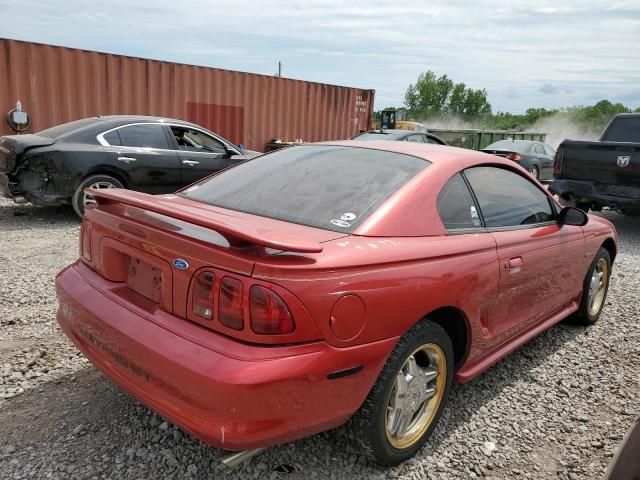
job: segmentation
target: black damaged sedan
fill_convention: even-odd
[[[0,196],[8,197],[19,203],[27,201],[37,205],[71,204],[78,215],[83,216],[85,206],[94,200],[83,192],[85,188],[125,188],[153,194],[171,193],[212,173],[260,154],[242,149],[220,136],[197,125],[185,121],[149,116],[104,116],[83,119],[64,124],[33,134],[0,137]]]

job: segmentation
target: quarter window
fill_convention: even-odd
[[[120,146],[122,145],[120,137],[118,130],[114,130],[103,135],[104,140],[110,145],[116,146]]]
[[[226,150],[223,143],[210,136],[203,133],[197,130],[183,127],[172,126],[171,129],[173,134],[180,149],[205,153],[216,153],[225,154]]]
[[[123,127],[118,130],[122,145],[131,147],[165,149],[171,149],[166,136],[162,125],[141,124],[137,125],[132,125]]]
[[[554,217],[548,197],[530,181],[515,173],[505,169],[493,167],[475,167],[466,170],[465,174],[476,196],[487,228],[510,227],[540,223],[552,221]]]
[[[437,209],[444,226],[449,230],[471,228],[477,228],[482,226],[476,206],[468,188],[462,176],[458,173],[448,181],[439,194],[437,202]]]

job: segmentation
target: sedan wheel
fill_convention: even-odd
[[[81,182],[76,189],[71,200],[72,205],[76,213],[83,218],[85,207],[96,202],[92,195],[84,193],[85,188],[103,189],[122,188],[125,186],[119,180],[109,175],[101,174],[96,174],[88,177]]]
[[[359,411],[350,420],[350,432],[355,442],[360,445],[364,453],[383,465],[395,465],[414,455],[426,441],[437,424],[447,400],[453,376],[453,348],[451,340],[442,327],[424,318],[402,336],[389,356],[377,380]]]
[[[536,166],[531,166],[528,170],[528,171],[530,174],[532,176],[537,179],[538,179],[539,174],[538,169]]]

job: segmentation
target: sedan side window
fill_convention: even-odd
[[[546,155],[553,157],[555,156],[555,150],[549,146],[545,144],[542,144],[543,147],[545,151]]]
[[[131,147],[163,149],[171,149],[162,125],[141,124],[122,127],[118,130],[122,145]]]
[[[533,149],[534,153],[539,154],[544,154],[544,151],[540,144],[535,144]]]
[[[437,209],[444,226],[449,230],[473,228],[478,228],[482,226],[476,206],[467,185],[459,172],[448,181],[439,194],[437,202]]]
[[[171,129],[173,134],[180,149],[185,150],[206,153],[216,153],[225,154],[226,150],[223,144],[216,139],[197,130],[185,127],[172,126]]]
[[[498,227],[510,227],[554,221],[554,216],[549,199],[537,186],[527,179],[509,170],[495,167],[475,167],[465,170],[465,174],[478,201],[480,209],[487,228]]]
[[[414,135],[410,135],[407,137],[407,141],[412,142],[424,143],[423,142],[422,135],[420,134],[412,134]]]

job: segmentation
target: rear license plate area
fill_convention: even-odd
[[[135,257],[131,257],[130,259],[127,277],[127,284],[128,288],[148,299],[156,303],[160,303],[162,290],[162,281],[161,270]]]

